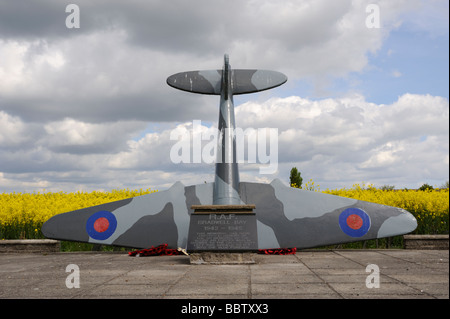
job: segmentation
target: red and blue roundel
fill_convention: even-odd
[[[361,209],[357,208],[347,208],[340,214],[339,219],[339,223],[340,227],[344,233],[352,237],[361,237],[365,235],[369,231],[371,224],[370,218],[368,214]]]
[[[98,211],[89,217],[86,224],[86,230],[89,236],[94,239],[99,240],[105,240],[111,236],[115,232],[117,225],[117,221],[115,216],[111,212],[107,211]]]

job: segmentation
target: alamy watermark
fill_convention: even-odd
[[[371,273],[367,276],[366,281],[366,287],[370,289],[375,288],[380,288],[380,271],[378,265],[374,264],[368,264],[365,271]]]
[[[66,272],[70,273],[67,277],[65,283],[67,288],[69,289],[76,288],[80,288],[80,270],[78,265],[74,264],[68,264],[66,268]]]
[[[240,128],[231,129],[227,128],[220,132],[216,128],[206,129],[202,125],[200,120],[194,120],[192,123],[192,128],[190,132],[183,131],[178,129],[172,130],[170,134],[170,140],[177,141],[172,147],[170,151],[170,158],[172,162],[176,164],[181,163],[221,163],[224,157],[224,163],[231,163],[234,157],[237,163],[260,164],[264,164],[259,167],[260,174],[273,174],[277,172],[278,166],[278,128],[261,128],[257,129],[251,128],[244,129]],[[222,147],[218,148],[218,140],[222,140],[223,135],[231,138],[225,138],[225,143],[235,143],[236,154],[230,154],[227,152],[233,152],[233,145],[224,145],[223,149],[225,150],[226,154],[222,154]]]
[[[368,4],[365,9],[366,13],[368,14],[365,20],[366,27],[370,29],[375,28],[380,28],[380,8],[378,4]],[[80,9],[78,5],[74,4],[70,4],[65,7],[65,12],[70,14],[66,18],[65,23],[66,27],[70,29],[75,28],[80,28]]]
[[[366,7],[366,13],[368,13],[368,14],[365,21],[366,27],[370,29],[375,28],[377,29],[380,28],[380,9],[379,5],[375,4],[368,4]]]
[[[80,10],[78,5],[74,4],[69,4],[68,6],[67,4],[65,11],[66,13],[70,13],[66,18],[65,23],[66,27],[70,29],[73,28],[80,28]]]
[[[69,274],[65,281],[66,287],[69,289],[76,288],[80,288],[80,270],[78,265],[74,264],[68,264],[65,270]],[[380,270],[378,265],[374,264],[369,264],[366,268],[366,272],[370,273],[366,278],[365,283],[367,288],[370,289],[376,288],[380,288]]]

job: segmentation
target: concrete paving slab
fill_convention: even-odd
[[[46,254],[6,253],[0,254],[0,299],[29,299],[125,299],[130,298],[167,299],[221,299],[225,300],[242,299],[423,299],[449,299],[449,252],[444,250],[309,250],[298,252],[294,255],[279,256],[275,255],[256,255],[254,264],[230,265],[192,265],[188,256],[131,257],[124,253],[50,253]],[[379,288],[371,288],[366,285],[367,277],[375,274],[365,268],[369,265],[376,265],[379,269]],[[75,271],[66,271],[67,265],[78,265],[80,288],[68,288],[66,281],[71,276],[75,276]]]
[[[276,283],[256,284],[252,284],[252,294],[259,295],[270,295],[274,296],[279,295],[322,295],[333,294],[336,292],[327,284],[322,282],[318,283],[314,283]]]

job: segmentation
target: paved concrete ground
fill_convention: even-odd
[[[215,299],[311,299],[341,299],[375,298],[402,299],[449,299],[449,250],[340,250],[326,251],[316,250],[314,251],[299,251],[294,255],[276,256],[256,255],[257,263],[248,265],[191,265],[188,256],[131,257],[124,253],[91,253],[17,254],[0,254],[0,298],[139,298],[192,299],[196,298]],[[72,264],[78,265],[80,288],[67,289],[66,280],[75,276],[75,272],[66,272],[66,267]],[[376,272],[366,268],[369,264],[379,266],[379,288],[368,288],[365,283],[367,279],[374,284]],[[76,282],[69,279],[69,284]]]

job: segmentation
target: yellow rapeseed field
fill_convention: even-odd
[[[126,190],[114,190],[110,192],[86,192],[66,193],[62,192],[56,193],[6,193],[0,194],[0,239],[43,238],[40,228],[44,222],[54,215],[74,210],[132,197],[143,195],[155,192],[155,190]],[[330,194],[402,208],[412,213],[419,222],[415,234],[449,234],[449,189],[438,189],[422,191],[414,190],[386,190],[378,189],[372,186],[361,186],[357,184],[350,189],[326,190],[321,192]],[[303,188],[312,191],[319,191],[317,186],[311,181]]]
[[[134,190],[124,189],[122,190],[113,190],[109,192],[101,192],[97,191],[89,192],[79,192],[67,193],[63,192],[53,193],[4,193],[0,194],[0,239],[25,239],[44,238],[40,230],[43,223],[53,216],[62,213],[105,203],[156,192],[156,190]]]
[[[324,193],[366,201],[391,206],[402,208],[412,213],[416,218],[418,222],[418,227],[414,233],[419,234],[449,234],[449,189],[417,190],[388,190],[378,189],[370,185],[366,187],[355,184],[351,189],[327,190]]]

